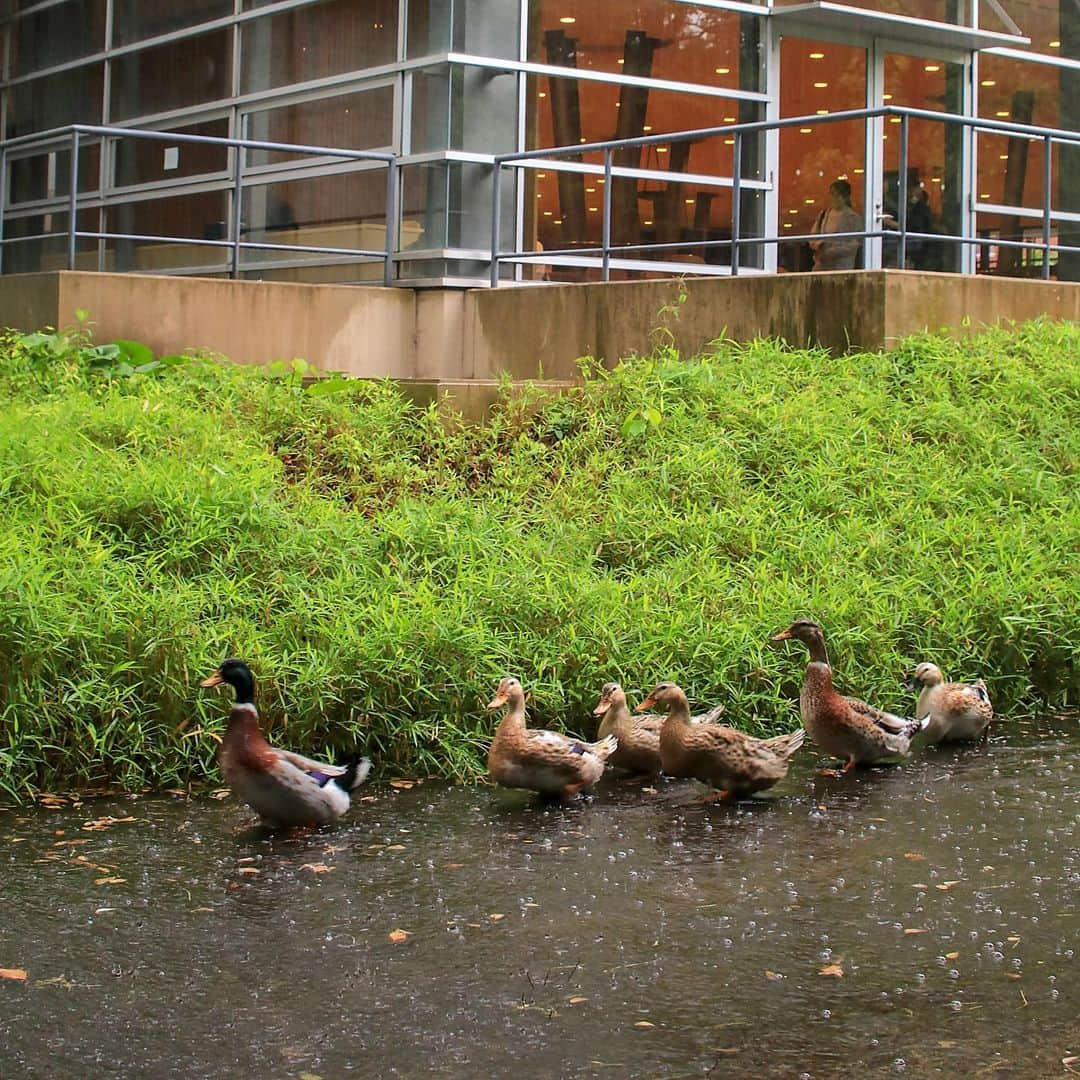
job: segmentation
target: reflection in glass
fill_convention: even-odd
[[[219,100],[228,96],[231,85],[231,30],[217,32],[119,56],[112,65],[112,120],[119,120],[151,115]]]
[[[246,116],[245,138],[263,141],[356,149],[391,149],[393,141],[393,113],[394,91],[393,86],[385,85],[361,91],[253,112]],[[246,164],[254,167],[291,160],[306,164],[311,156],[252,150],[247,153]]]
[[[27,15],[14,24],[11,35],[11,47],[10,70],[13,78],[78,59],[102,51],[105,45],[105,0],[75,0]]]
[[[173,0],[114,0],[113,45],[123,45],[190,27],[231,14],[233,9],[232,0],[187,0],[183,3],[178,3]]]
[[[210,144],[170,143],[130,137],[114,140],[115,185],[119,187],[174,180],[208,174],[225,172],[228,168],[229,158],[227,148]],[[222,119],[172,129],[182,134],[223,138],[228,136],[228,120]]]
[[[406,53],[409,59],[450,51],[456,51],[478,56],[517,59],[519,52],[519,5],[502,0],[409,0]]]
[[[103,64],[70,69],[50,76],[18,84],[8,91],[7,137],[14,137],[36,131],[42,131],[75,123],[100,123],[102,118]]]
[[[352,0],[331,0],[245,23],[241,29],[241,85],[244,93],[298,84],[312,80],[392,63],[397,57],[397,0],[366,0],[361,5]]]

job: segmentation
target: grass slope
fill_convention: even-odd
[[[912,707],[898,680],[917,660],[932,659],[953,677],[985,676],[1001,710],[1077,703],[1080,642],[1077,596],[1080,327],[1040,322],[963,341],[918,336],[888,353],[836,356],[769,343],[723,344],[689,362],[665,350],[606,372],[585,364],[585,385],[554,401],[506,400],[483,427],[447,430],[433,411],[412,408],[390,384],[331,380],[308,389],[280,365],[268,372],[206,361],[137,364],[78,335],[10,336],[0,344],[0,787],[18,799],[39,788],[76,784],[170,785],[210,774],[227,703],[194,685],[228,654],[248,657],[259,679],[261,713],[271,738],[299,750],[362,745],[387,772],[474,776],[493,722],[481,709],[501,674],[514,671],[532,691],[536,721],[581,731],[605,680],[643,691],[661,677],[680,681],[697,703],[727,702],[729,722],[760,733],[792,728],[805,653],[766,639],[799,613],[824,624],[839,686],[899,712]]]

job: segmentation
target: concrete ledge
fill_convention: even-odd
[[[775,336],[797,346],[816,345],[836,351],[884,348],[910,332],[948,328],[964,334],[1003,320],[1026,320],[1043,314],[1058,319],[1080,319],[1080,284],[889,270],[514,287],[495,290],[419,290],[75,272],[0,277],[0,323],[26,330],[75,324],[77,310],[89,311],[98,341],[125,337],[145,342],[160,354],[203,348],[249,364],[301,357],[318,367],[358,376],[416,380],[416,386],[445,386],[457,399],[481,399],[489,389],[466,390],[466,383],[508,373],[516,379],[575,381],[580,357],[592,356],[611,366],[626,356],[646,353],[667,343],[692,356],[720,337],[742,341]]]

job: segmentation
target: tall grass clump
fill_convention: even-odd
[[[898,712],[912,708],[899,680],[918,660],[931,659],[952,677],[985,677],[1003,713],[1077,704],[1080,398],[1080,328],[1042,321],[966,339],[915,336],[888,352],[836,356],[772,342],[722,343],[688,360],[667,348],[608,370],[583,362],[583,383],[557,399],[508,393],[481,426],[447,423],[435,408],[415,408],[389,383],[328,379],[307,385],[297,365],[258,370],[209,359],[155,358],[134,342],[95,347],[84,332],[5,337],[0,343],[0,785],[14,799],[57,785],[171,786],[207,776],[228,707],[195,686],[226,654],[247,657],[258,677],[261,715],[271,738],[303,751],[363,746],[387,772],[474,776],[493,723],[481,706],[507,670],[526,681],[537,722],[586,731],[600,686],[611,678],[643,691],[661,676],[683,683],[697,703],[726,702],[731,723],[762,734],[792,727],[804,654],[768,644],[768,635],[803,613],[823,623],[840,685]]]

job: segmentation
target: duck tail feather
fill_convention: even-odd
[[[367,777],[371,769],[371,759],[357,755],[352,758],[346,765],[345,771],[342,775],[331,778],[333,782],[348,794],[362,784]]]

